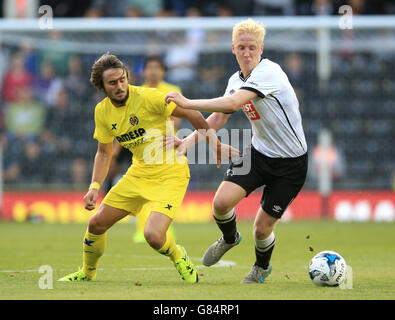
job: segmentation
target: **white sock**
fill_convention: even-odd
[[[213,215],[214,217],[216,222],[221,224],[224,223],[231,221],[234,218],[235,214],[235,210],[234,208],[224,215],[219,215],[214,212],[213,211]]]
[[[266,239],[260,240],[256,238],[255,239],[255,245],[258,251],[261,252],[265,252],[274,246],[275,242],[276,242],[276,238],[274,234],[274,232],[272,232]]]

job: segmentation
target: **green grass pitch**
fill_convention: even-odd
[[[241,285],[240,282],[249,271],[255,259],[252,232],[252,222],[240,221],[237,225],[243,237],[241,244],[230,251],[223,258],[224,262],[220,266],[207,268],[201,265],[201,257],[208,246],[221,235],[214,222],[203,224],[175,224],[177,243],[183,245],[199,270],[200,280],[198,284],[191,285],[183,282],[169,259],[158,254],[146,244],[134,244],[132,238],[134,226],[130,224],[118,224],[109,230],[106,251],[100,262],[96,282],[78,283],[57,283],[57,279],[66,274],[75,271],[82,262],[82,239],[87,226],[78,224],[37,224],[0,222],[0,299],[128,299],[151,300],[176,300],[181,299],[202,300],[219,299],[256,300],[279,299],[395,299],[395,223],[339,223],[332,221],[310,221],[280,222],[276,228],[277,243],[272,257],[273,271],[263,285]],[[328,288],[314,286],[308,276],[308,264],[313,255],[323,250],[334,250],[341,254],[352,268],[353,274],[352,289]],[[39,280],[44,274],[37,272],[41,265],[49,265],[53,270],[53,289],[40,289]]]

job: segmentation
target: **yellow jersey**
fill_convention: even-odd
[[[133,155],[133,163],[127,173],[133,176],[149,177],[180,176],[180,175],[190,177],[186,156],[176,157],[176,149],[165,150],[162,140],[166,133],[174,135],[174,129],[170,117],[176,106],[173,102],[166,104],[165,99],[166,93],[154,88],[148,88],[129,85],[129,96],[124,106],[120,107],[114,106],[109,98],[107,97],[97,104],[95,110],[95,131],[93,137],[101,143],[112,143],[115,138],[124,147],[131,151]]]

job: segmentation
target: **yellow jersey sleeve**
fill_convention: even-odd
[[[170,102],[168,105],[165,101],[166,94],[161,91],[157,89],[149,89],[146,91],[147,97],[147,101],[146,99],[147,105],[147,109],[148,109],[155,113],[159,114],[163,114],[167,117],[170,117],[176,107],[176,105],[174,102]]]
[[[95,111],[95,129],[94,133],[93,138],[97,140],[101,143],[107,144],[113,142],[114,138],[114,136],[110,133],[109,129],[105,126],[105,122],[103,118],[104,114],[103,113],[104,105],[99,104],[96,106]]]

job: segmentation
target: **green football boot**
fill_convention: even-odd
[[[192,262],[187,255],[185,248],[179,245],[176,246],[182,251],[182,255],[174,264],[182,279],[188,283],[197,283],[198,281],[198,275],[196,267],[194,266]]]
[[[73,282],[90,281],[94,281],[96,278],[96,274],[93,278],[89,278],[84,272],[80,267],[78,271],[67,275],[57,280],[60,282]]]

